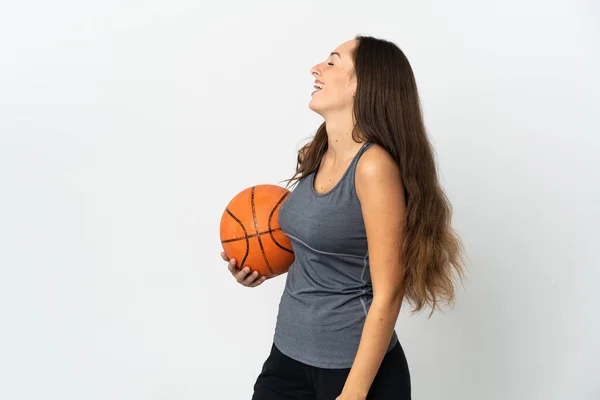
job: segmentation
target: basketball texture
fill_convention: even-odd
[[[220,225],[220,238],[224,252],[230,258],[235,258],[237,262],[237,267],[241,269],[246,266],[266,277],[273,277],[287,272],[294,259],[294,255],[290,240],[282,231],[279,225],[278,218],[280,206],[290,193],[287,189],[276,185],[263,184],[250,187],[237,194],[228,204],[222,215]]]

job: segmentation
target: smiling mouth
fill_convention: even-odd
[[[320,82],[315,82],[315,85],[314,83],[313,87],[315,90],[311,93],[313,94],[323,89],[324,86],[325,85]]]

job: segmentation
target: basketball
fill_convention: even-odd
[[[220,225],[220,238],[224,252],[230,258],[235,258],[238,268],[242,269],[246,266],[266,277],[273,277],[287,272],[294,259],[294,255],[290,240],[282,231],[278,222],[278,215],[280,206],[290,193],[287,189],[276,185],[263,184],[250,187],[237,194],[228,204],[222,215]]]

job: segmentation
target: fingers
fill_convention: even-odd
[[[255,287],[261,284],[267,279],[265,275],[261,276],[256,279],[252,283],[247,286],[251,287]]]
[[[221,252],[221,256],[223,260],[227,262],[228,260],[229,262],[229,259],[226,254],[225,252]]]
[[[237,266],[237,261],[233,258],[229,259],[223,251],[221,254],[223,260],[229,262],[227,267],[231,274],[235,277],[236,281],[244,286],[249,287],[255,287],[259,285],[264,282],[267,278],[266,276],[262,276],[256,271],[252,271],[250,267],[247,266],[240,270]]]
[[[233,274],[231,275],[236,276],[239,270],[236,265],[236,260],[233,258],[228,260],[228,270]]]
[[[253,287],[257,286],[260,282],[259,274],[256,270],[252,272],[249,267],[246,267],[241,270],[235,275],[237,282],[244,286]]]

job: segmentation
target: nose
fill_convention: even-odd
[[[318,67],[320,65],[316,64],[318,65],[313,66],[310,70],[311,75],[316,76],[320,75],[320,71]]]

